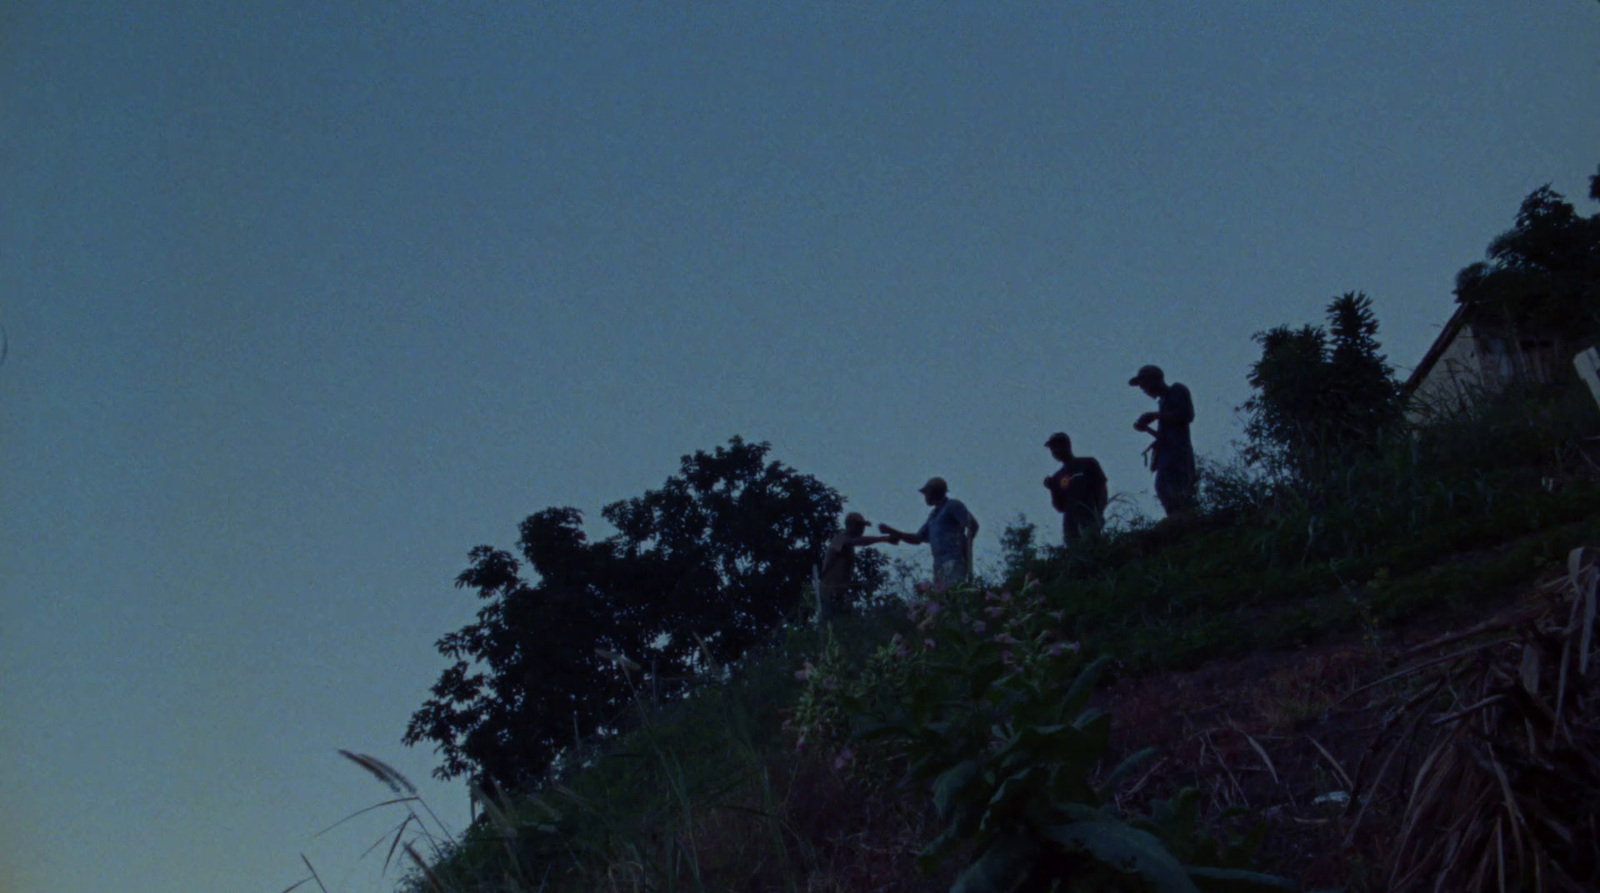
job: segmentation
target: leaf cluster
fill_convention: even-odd
[[[1600,329],[1600,214],[1584,217],[1562,195],[1547,184],[1531,192],[1521,204],[1513,228],[1495,238],[1487,248],[1485,260],[1466,266],[1456,276],[1457,301],[1478,312],[1479,321],[1498,322],[1514,329],[1592,336]],[[1600,198],[1592,188],[1591,197]]]
[[[902,684],[867,706],[856,741],[885,742],[901,751],[910,781],[929,786],[940,831],[919,856],[926,869],[957,851],[968,853],[968,863],[951,888],[954,893],[1069,890],[1245,891],[1291,889],[1289,882],[1249,870],[1255,840],[1218,843],[1200,822],[1192,794],[1159,803],[1151,815],[1125,818],[1115,809],[1113,794],[1153,750],[1134,752],[1101,777],[1096,771],[1108,755],[1112,716],[1088,705],[1096,680],[1109,662],[1104,657],[1083,667],[1069,683],[1065,674],[1078,649],[1055,634],[1060,612],[1049,612],[1037,585],[1031,583],[1015,595],[964,588],[931,591],[912,609],[922,638],[901,655],[915,670],[902,676]],[[1179,852],[1199,861],[1185,865]]]
[[[1368,296],[1350,291],[1332,300],[1326,307],[1327,326],[1279,326],[1253,336],[1263,353],[1251,367],[1247,379],[1255,393],[1240,407],[1246,418],[1246,459],[1283,481],[1314,485],[1351,454],[1370,445],[1400,419],[1399,387],[1377,340],[1378,323]]]
[[[456,587],[475,591],[483,603],[474,622],[439,639],[437,649],[453,661],[432,688],[432,696],[412,717],[404,738],[406,744],[433,743],[444,761],[434,774],[445,779],[462,775],[509,790],[538,782],[559,760],[576,766],[583,758],[584,741],[621,730],[634,697],[642,692],[655,701],[678,697],[697,681],[715,679],[797,610],[804,584],[836,523],[843,498],[816,479],[768,459],[769,445],[734,438],[724,447],[683,457],[680,472],[656,490],[606,506],[601,514],[617,533],[596,541],[587,537],[581,512],[571,507],[546,508],[521,522],[518,556],[486,545],[473,549]],[[857,562],[857,577],[868,592],[882,584],[882,560],[868,553]]]

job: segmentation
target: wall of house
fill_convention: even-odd
[[[1463,400],[1485,387],[1485,368],[1478,342],[1470,326],[1463,326],[1446,347],[1427,374],[1414,389],[1407,413],[1409,421],[1419,422],[1433,414],[1458,408]]]
[[[1473,395],[1500,390],[1514,380],[1553,382],[1569,358],[1562,356],[1556,342],[1549,338],[1525,337],[1518,343],[1503,329],[1464,324],[1415,389],[1408,411],[1408,419],[1414,422],[1425,420],[1431,415],[1456,409]]]

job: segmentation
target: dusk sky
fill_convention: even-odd
[[[304,853],[334,893],[388,890],[377,853],[360,857],[401,815],[385,810],[312,836],[388,793],[335,750],[369,752],[408,774],[454,830],[467,823],[466,788],[428,779],[436,757],[399,739],[445,663],[433,641],[472,620],[476,599],[451,585],[474,544],[513,545],[519,520],[548,505],[598,509],[662,484],[684,454],[742,436],[839,490],[870,519],[913,528],[927,512],[915,488],[938,473],[981,520],[980,563],[995,561],[999,531],[1025,513],[1055,543],[1060,531],[1040,479],[1054,467],[1042,442],[1057,429],[1104,465],[1123,514],[1157,511],[1133,420],[1154,405],[1126,381],[1144,362],[1193,389],[1201,457],[1230,458],[1257,330],[1316,321],[1336,294],[1360,289],[1374,300],[1386,353],[1403,376],[1451,313],[1453,275],[1512,222],[1522,197],[1548,181],[1589,215],[1588,180],[1600,162],[1600,3],[1550,2],[735,3],[56,3],[0,5],[0,318],[10,346],[0,377],[0,892],[277,893],[305,876]]]

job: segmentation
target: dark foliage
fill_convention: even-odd
[[[1277,327],[1253,336],[1262,349],[1262,358],[1252,365],[1247,379],[1256,393],[1240,408],[1246,413],[1247,461],[1264,467],[1275,477],[1309,484],[1333,471],[1332,464],[1348,460],[1351,452],[1373,445],[1400,417],[1399,391],[1396,381],[1377,340],[1378,324],[1368,296],[1352,291],[1333,299],[1327,307],[1327,326]]]
[[[640,686],[656,699],[671,698],[741,657],[798,609],[814,564],[835,529],[843,498],[828,486],[766,457],[771,447],[734,438],[724,447],[683,457],[680,471],[657,490],[606,506],[601,514],[618,532],[598,542],[587,539],[577,508],[547,508],[521,522],[520,559],[505,551],[478,545],[456,583],[486,600],[474,623],[437,641],[439,652],[455,660],[432,688],[433,696],[412,717],[403,740],[409,745],[432,741],[444,761],[434,774],[443,779],[466,775],[510,790],[537,781],[576,740],[614,731]],[[858,592],[874,593],[883,585],[883,558],[867,551],[857,557]],[[637,667],[622,666],[596,649],[637,661]]]
[[[1513,228],[1494,239],[1487,248],[1487,260],[1464,267],[1456,277],[1457,300],[1480,313],[1480,318],[1520,330],[1531,329],[1589,337],[1600,330],[1600,214],[1584,217],[1547,183],[1524,198]],[[1591,180],[1591,196],[1600,200],[1600,177]]]

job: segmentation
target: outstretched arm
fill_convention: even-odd
[[[923,544],[926,540],[916,534],[904,532],[885,524],[880,523],[878,527],[881,532],[888,535],[888,541],[892,544],[908,543],[914,545]]]
[[[886,535],[884,536],[871,536],[849,537],[844,540],[844,545],[851,546],[869,546],[884,543],[889,543],[893,544],[897,542],[897,537],[894,535]]]

